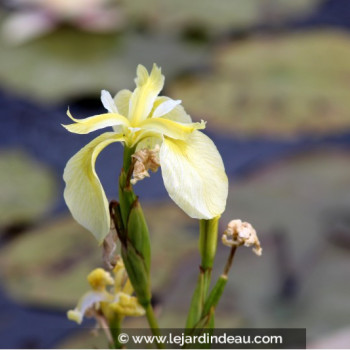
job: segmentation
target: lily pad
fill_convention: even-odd
[[[2,227],[20,224],[26,224],[34,222],[52,209],[56,201],[57,191],[57,182],[54,175],[50,169],[22,151],[16,150],[0,150],[0,157],[0,224]]]
[[[271,0],[259,0],[241,1],[221,0],[217,3],[210,0],[196,0],[192,1],[180,0],[175,2],[171,0],[156,0],[146,1],[138,0],[136,1],[126,1],[123,5],[125,11],[130,19],[134,21],[146,24],[155,31],[179,32],[183,31],[192,26],[196,25],[206,31],[211,35],[219,33],[226,30],[246,28],[257,24],[279,22],[287,18],[311,12],[321,0],[299,0],[295,1]]]
[[[2,85],[19,93],[46,103],[57,102],[72,98],[79,98],[87,96],[98,96],[101,89],[107,89],[113,93],[124,88],[132,88],[137,64],[141,63],[150,68],[154,62],[161,66],[168,80],[179,72],[198,62],[203,62],[204,53],[203,48],[195,47],[184,44],[174,38],[165,36],[161,33],[150,36],[129,32],[107,35],[87,33],[71,28],[63,27],[48,35],[19,46],[11,46],[0,39],[0,77]]]
[[[346,33],[327,31],[260,37],[245,42],[225,44],[217,49],[212,71],[205,75],[189,76],[172,84],[169,94],[175,98],[181,98],[186,109],[198,119],[208,120],[208,126],[222,133],[246,136],[264,135],[282,137],[287,137],[304,134],[329,134],[339,132],[350,127],[350,94],[347,77],[350,76],[350,41]]]
[[[76,223],[73,219],[63,218],[54,221],[38,229],[31,231],[7,244],[0,252],[0,275],[3,279],[5,287],[13,298],[22,302],[62,308],[72,307],[83,293],[89,288],[86,279],[87,274],[94,268],[102,265],[102,251],[90,233]],[[196,232],[197,228],[189,218],[173,205],[165,203],[158,203],[153,205],[144,205],[144,211],[150,227],[152,246],[152,284],[154,292],[159,295],[171,279],[178,266],[177,262],[180,257],[196,250],[197,242]]]
[[[1,251],[0,258],[0,274],[9,295],[22,303],[30,303],[43,306],[60,307],[74,304],[77,300],[88,288],[86,276],[93,268],[101,265],[101,255],[96,242],[90,233],[81,227],[72,219],[60,219],[50,224],[29,232],[7,244]]]

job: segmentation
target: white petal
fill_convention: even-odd
[[[117,107],[111,95],[108,91],[104,90],[102,90],[101,93],[101,100],[104,107],[107,110],[111,113],[115,113],[119,114],[118,108]]]
[[[221,157],[216,147],[209,137],[198,131],[194,131],[186,140],[180,140],[170,139],[165,137],[160,150],[160,161],[163,179],[166,188],[170,196],[178,206],[184,210],[190,217],[200,219],[210,219],[222,214],[225,208],[228,191],[228,181]]]
[[[76,308],[67,312],[67,317],[71,320],[76,322],[80,325],[86,312],[89,309],[99,302],[109,299],[109,295],[105,292],[101,292],[91,291],[92,292],[88,292],[81,297]]]
[[[64,197],[67,205],[76,221],[93,233],[96,239],[101,243],[110,230],[110,222],[109,205],[103,189],[95,170],[95,164],[98,154],[109,144],[123,140],[122,136],[109,132],[101,135],[93,140],[72,157],[68,162],[65,168],[63,177],[66,184],[64,192]]]
[[[174,100],[170,99],[160,104],[155,110],[152,116],[154,118],[162,117],[163,116],[172,111],[177,105],[181,104],[182,101],[180,100]]]
[[[166,119],[182,123],[192,123],[192,119],[191,118],[185,111],[185,110],[182,105],[179,104],[169,112],[165,115],[163,115],[163,118]],[[171,99],[165,96],[158,96],[153,106],[153,109],[152,116],[156,108],[165,102]]]

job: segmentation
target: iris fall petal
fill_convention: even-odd
[[[190,217],[200,219],[211,219],[222,214],[225,208],[228,191],[228,181],[220,154],[211,139],[199,131],[194,131],[185,141],[172,139],[165,137],[160,150],[160,161],[163,179],[166,188],[170,196],[178,206],[186,212]]]
[[[63,177],[66,184],[64,195],[66,203],[76,221],[92,232],[96,239],[101,243],[110,230],[110,217],[108,203],[105,193],[95,170],[95,164],[97,156],[105,147],[114,142],[123,141],[123,136],[111,132],[100,135],[84,147],[69,160],[65,168]]]

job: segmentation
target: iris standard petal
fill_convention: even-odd
[[[107,112],[119,114],[119,112],[114,100],[109,92],[105,90],[102,90],[101,93],[101,101],[105,109],[109,111]]]
[[[145,67],[141,65],[138,65],[137,70],[137,77],[135,81],[137,87],[132,94],[130,101],[129,110],[129,118],[134,126],[138,126],[137,124],[141,121],[147,118],[151,111],[155,100],[158,95],[162,89],[164,84],[164,77],[161,73],[161,69],[154,64],[150,76]]]
[[[73,133],[82,134],[86,134],[106,127],[117,126],[122,126],[129,127],[130,125],[129,121],[123,116],[119,114],[115,113],[108,113],[94,116],[83,119],[77,119],[73,118],[69,110],[68,109],[67,114],[75,123],[67,125],[63,125],[67,130]]]
[[[211,139],[199,131],[194,131],[185,141],[170,139],[165,137],[160,150],[160,161],[162,174],[165,186],[170,196],[178,206],[186,212],[190,217],[200,219],[210,219],[220,215],[225,209],[228,192],[228,181],[220,154]]]
[[[126,117],[128,117],[129,113],[129,106],[130,100],[132,93],[130,90],[124,89],[122,90],[121,90],[115,95],[114,100],[120,114]]]
[[[181,104],[182,101],[180,100],[176,100],[168,99],[160,104],[154,111],[152,115],[152,118],[156,118],[161,117],[167,114],[173,110],[177,105]]]
[[[203,121],[200,123],[181,123],[170,120],[163,118],[151,118],[145,120],[138,125],[145,132],[150,132],[148,131],[154,132],[170,137],[174,139],[180,139],[185,140],[194,130],[201,129],[205,129],[205,122]]]
[[[163,116],[164,119],[172,120],[177,122],[184,123],[191,123],[192,121],[191,117],[185,111],[185,110],[182,105],[181,106],[180,104],[176,106],[170,111],[164,115]],[[152,115],[153,116],[154,111],[162,104],[167,101],[171,99],[165,96],[158,96],[153,106],[153,110]]]
[[[63,178],[66,184],[64,192],[64,199],[75,220],[90,231],[101,244],[110,229],[110,217],[107,198],[95,170],[95,164],[98,154],[108,145],[114,142],[122,141],[124,137],[111,132],[100,135],[84,147],[69,160],[65,168]]]

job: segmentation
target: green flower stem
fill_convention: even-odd
[[[211,274],[217,248],[217,244],[218,228],[219,217],[209,220],[200,220],[200,229],[199,248],[201,256],[201,271],[203,271],[203,293],[202,291],[203,301],[206,297],[210,286]]]
[[[146,315],[151,329],[154,335],[159,335],[159,327],[152,308],[151,303],[150,271],[151,251],[149,233],[142,209],[137,197],[134,192],[130,182],[133,170],[133,165],[132,156],[135,152],[135,148],[129,148],[125,145],[124,150],[123,168],[119,178],[119,205],[115,206],[114,211],[114,220],[116,224],[117,232],[122,245],[121,250],[121,254],[130,280],[132,284],[139,302],[143,306],[146,311]]]
[[[201,267],[203,270],[212,269],[213,263],[215,258],[217,246],[217,242],[218,228],[219,217],[208,220],[200,220],[200,230],[199,245],[199,249],[201,257]]]
[[[115,349],[121,349],[123,345],[123,344],[120,343],[119,339],[119,335],[121,331],[121,324],[123,317],[121,317],[116,314],[115,315],[112,320],[109,321],[109,326],[110,330],[113,340],[114,345],[113,343]]]
[[[211,273],[216,253],[219,217],[209,220],[200,220],[200,227],[199,248],[201,259],[200,271],[195,290],[192,299],[186,323],[186,328],[191,329],[197,324],[201,317],[203,310],[204,303],[207,297],[211,279]]]
[[[209,295],[206,299],[204,303],[203,310],[200,319],[197,323],[194,328],[202,328],[207,327],[208,324],[212,322],[214,325],[214,313],[218,303],[222,295],[228,280],[228,274],[232,266],[233,260],[238,246],[233,246],[230,251],[223,273],[221,274]]]
[[[135,148],[131,148],[124,146],[123,164],[123,168],[119,178],[119,196],[121,213],[123,222],[125,227],[127,226],[128,216],[130,212],[131,207],[135,200],[136,196],[132,188],[130,181],[132,175],[133,167],[132,160],[132,156],[135,152]]]
[[[161,336],[161,334],[158,325],[157,320],[155,316],[154,311],[150,303],[146,308],[146,316],[153,335],[157,336]],[[165,349],[164,344],[156,342],[156,344],[157,348],[161,349]]]

